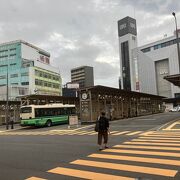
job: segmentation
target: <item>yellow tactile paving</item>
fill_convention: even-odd
[[[176,151],[180,151],[180,148],[172,147],[161,147],[157,146],[159,147],[153,146],[145,146],[135,145],[137,146],[133,145],[116,145],[112,147],[118,148],[122,148],[137,149],[146,149],[161,150],[165,150]]]
[[[177,170],[173,170],[158,168],[154,168],[143,166],[128,165],[122,164],[111,163],[103,162],[94,161],[84,160],[76,160],[70,163],[73,164],[87,166],[96,167],[109,169],[125,171],[132,172],[147,173],[145,174],[159,175],[163,176],[174,177],[178,171]]]
[[[122,144],[131,144],[135,145],[133,144],[144,145],[150,145],[163,146],[180,146],[179,142],[178,144],[176,143],[158,143],[160,142],[156,143],[150,142],[152,143],[148,142],[140,142],[134,141],[132,142],[125,142]]]
[[[87,179],[92,180],[92,179],[95,180],[102,180],[100,179],[105,180],[135,180],[135,178],[125,177],[121,176],[109,175],[111,174],[98,173],[89,171],[73,169],[69,168],[58,167],[53,169],[52,169],[48,171],[48,172],[57,174],[69,176],[74,177]]]
[[[149,158],[145,157],[129,156],[125,156],[124,154],[124,156],[103,154],[92,154],[87,157],[96,158],[106,159],[121,160],[126,161],[141,162],[156,164],[162,164],[169,165],[180,166],[180,161],[176,160],[161,159],[157,158]]]
[[[180,157],[180,153],[167,152],[163,152],[149,151],[142,151],[136,150],[120,149],[106,149],[102,151],[106,152],[121,153],[130,154],[134,154],[149,155],[163,156],[176,157]]]
[[[46,179],[36,177],[31,177],[27,179],[24,180],[48,180]]]

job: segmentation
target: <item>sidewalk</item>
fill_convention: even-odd
[[[3,132],[10,131],[19,130],[17,129],[21,129],[23,128],[19,125],[21,124],[14,124],[14,129],[11,129],[11,125],[9,125],[9,129],[7,131],[6,129],[6,125],[1,125],[0,128],[0,133]]]

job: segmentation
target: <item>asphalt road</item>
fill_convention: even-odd
[[[55,126],[48,128],[25,128],[17,130],[4,132],[0,132],[0,180],[21,180],[26,179],[30,180],[47,179],[51,180],[68,179],[116,179],[114,178],[122,180],[125,179],[158,180],[175,179],[179,180],[180,176],[178,172],[180,169],[180,155],[178,155],[180,151],[180,132],[162,131],[174,121],[180,119],[180,113],[165,113],[156,115],[144,116],[136,118],[126,119],[110,122],[111,135],[109,137],[109,149],[100,152],[96,143],[97,141],[97,135],[93,133],[93,125],[84,125],[77,128],[68,129],[67,125]]]

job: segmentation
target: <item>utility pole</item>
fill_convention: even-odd
[[[177,25],[177,21],[175,12],[172,12],[172,16],[173,15],[175,19],[176,31],[176,36],[177,50],[178,54],[179,68],[179,73],[180,71],[180,55],[179,42],[178,32]]]
[[[9,120],[8,116],[9,118],[9,95],[8,88],[9,90],[8,81],[8,63],[7,65],[7,76],[6,77],[7,79],[6,84],[7,82],[6,87],[6,128],[8,131],[9,127],[9,122],[8,122]]]

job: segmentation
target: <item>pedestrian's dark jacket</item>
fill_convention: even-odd
[[[99,132],[104,132],[108,130],[109,126],[109,120],[105,117],[101,116],[99,119]]]

